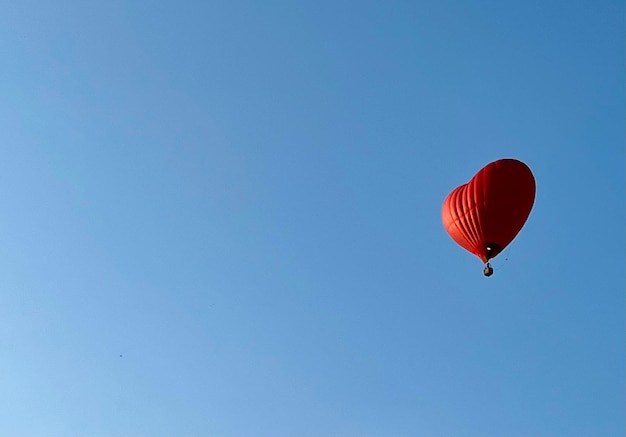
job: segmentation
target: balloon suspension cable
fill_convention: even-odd
[[[495,267],[495,270],[499,270],[502,269],[509,259],[510,254],[511,250],[511,247],[509,247],[509,248],[502,263],[499,266]]]
[[[489,277],[494,274],[494,269],[491,265],[490,262],[486,262],[484,268],[483,272],[484,276]],[[497,270],[501,269],[506,263],[508,259],[511,250],[509,247],[509,249],[504,260],[496,269]]]

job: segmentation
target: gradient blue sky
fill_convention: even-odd
[[[4,1],[0,11],[0,436],[322,436],[625,436],[625,356],[624,3],[616,0],[429,1]],[[538,189],[534,211],[517,240],[494,263],[496,275],[484,279],[481,262],[454,244],[441,227],[440,212],[444,197],[489,162],[506,156],[522,159],[534,170]]]

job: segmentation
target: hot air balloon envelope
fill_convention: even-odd
[[[501,159],[485,166],[467,183],[456,188],[445,199],[442,210],[442,219],[444,227],[453,240],[465,249],[479,257],[485,263],[496,256],[513,240],[523,227],[533,207],[536,189],[535,180],[531,171],[527,165],[515,159]]]

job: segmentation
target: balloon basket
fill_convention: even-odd
[[[494,271],[490,264],[491,263],[486,263],[485,267],[484,268],[483,273],[485,277],[489,277],[489,276],[493,275]]]

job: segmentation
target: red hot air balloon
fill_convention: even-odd
[[[444,227],[453,240],[458,244],[481,259],[485,264],[484,275],[489,276],[494,272],[488,261],[499,254],[518,234],[527,220],[533,206],[536,188],[534,177],[527,165],[515,159],[501,159],[485,166],[467,183],[456,188],[445,199],[442,210],[442,219]]]

